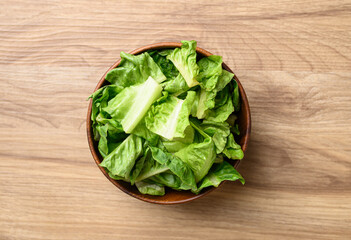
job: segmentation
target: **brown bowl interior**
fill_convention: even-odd
[[[87,129],[87,134],[89,146],[94,159],[97,165],[103,173],[113,184],[124,192],[136,198],[147,202],[161,204],[175,204],[188,202],[200,198],[217,188],[211,187],[205,189],[198,195],[194,194],[189,191],[177,191],[167,188],[165,196],[154,196],[142,194],[138,191],[136,187],[127,182],[115,180],[109,177],[104,168],[99,166],[99,165],[103,159],[98,150],[98,143],[93,138],[93,133],[91,125],[91,120],[92,100],[90,100],[87,116],[87,121],[86,125]],[[235,78],[238,84],[241,98],[241,108],[238,114],[238,122],[241,135],[236,139],[241,146],[244,152],[246,151],[251,129],[251,122],[249,104],[244,90],[236,75]],[[163,43],[158,43],[145,46],[129,52],[132,54],[139,54],[146,51],[156,49],[176,48],[181,46],[181,43],[171,42],[167,42]],[[120,61],[115,62],[100,80],[94,91],[109,83],[105,79],[106,73],[119,65]],[[206,57],[212,54],[205,50],[198,47],[196,48],[197,54],[201,57]],[[240,161],[230,161],[236,169],[239,165]],[[222,67],[228,71],[233,72],[224,62]]]

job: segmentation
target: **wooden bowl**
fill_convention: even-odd
[[[196,195],[189,191],[178,191],[167,188],[165,196],[154,196],[142,194],[138,191],[136,187],[127,182],[114,180],[115,179],[110,178],[108,174],[103,167],[98,166],[103,159],[98,150],[98,143],[94,140],[93,135],[91,118],[92,104],[92,100],[90,100],[88,109],[86,126],[87,128],[87,134],[89,146],[94,159],[97,165],[103,173],[113,184],[124,192],[136,198],[147,202],[159,204],[175,204],[188,202],[203,197],[215,189],[215,187],[210,187],[202,190],[200,194]],[[236,76],[234,77],[238,84],[241,100],[241,108],[238,114],[238,119],[239,129],[241,134],[236,139],[241,146],[244,153],[247,149],[251,128],[251,121],[249,105],[245,92],[240,82]],[[132,54],[139,54],[149,50],[173,48],[181,47],[182,43],[172,42],[165,42],[148,45],[129,52]],[[105,85],[109,84],[105,79],[106,73],[115,68],[120,64],[120,60],[116,61],[102,77],[98,83],[94,91],[95,91]],[[199,57],[206,57],[212,55],[211,53],[198,47],[196,50]],[[240,162],[238,159],[234,161],[230,161],[236,169]],[[233,72],[224,62],[222,67],[229,72]]]

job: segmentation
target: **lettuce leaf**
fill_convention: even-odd
[[[142,181],[143,182],[138,182],[135,184],[140,193],[145,194],[153,195],[162,196],[165,194],[165,190],[164,186],[163,186],[159,184],[150,182],[146,182]]]
[[[181,74],[178,74],[177,77],[163,83],[164,90],[175,96],[177,96],[185,92],[189,89],[189,87],[184,79]]]
[[[171,60],[181,74],[185,80],[188,86],[191,87],[198,85],[199,83],[196,79],[197,76],[199,72],[199,68],[196,62],[196,45],[197,45],[196,41],[182,41],[182,45],[181,48],[177,48],[173,50],[171,54],[166,57],[170,60]]]
[[[222,114],[222,116],[218,117],[218,122],[222,122],[223,118],[230,115],[235,109],[231,110],[231,101],[227,100],[229,93],[229,87],[223,90],[233,78],[234,74],[231,73],[225,70],[221,70],[221,75],[216,74],[210,75],[203,75],[208,72],[202,72],[202,79],[209,79],[205,82],[208,86],[210,82],[216,84],[213,89],[213,85],[201,89],[197,94],[195,101],[193,105],[191,115],[200,119],[209,118],[213,120],[218,113]],[[217,110],[212,110],[210,109],[222,107],[224,99],[227,103],[226,108],[223,107]],[[225,109],[225,113],[221,112]],[[221,60],[219,65],[221,67]],[[206,90],[210,88],[212,90]],[[230,113],[227,111],[231,111]]]
[[[133,186],[135,183],[136,179],[140,174],[144,166],[145,161],[149,158],[151,154],[149,148],[145,148],[147,149],[145,150],[143,156],[138,159],[135,164],[129,177],[130,182]]]
[[[174,174],[170,171],[166,171],[166,172],[161,173],[151,177],[149,180],[174,189],[177,190],[191,190],[191,186],[184,184],[179,177]]]
[[[233,82],[234,91],[233,89],[233,103],[235,111],[238,112],[240,109],[240,98],[238,85],[235,79]]]
[[[152,157],[159,163],[163,165],[166,165],[172,173],[178,177],[182,182],[182,186],[185,188],[189,189],[196,190],[197,186],[196,185],[194,173],[192,172],[191,168],[180,159],[176,156],[167,152],[164,151],[158,148],[152,147],[150,147],[152,153]]]
[[[204,142],[191,144],[177,152],[174,155],[178,157],[183,161],[190,166],[194,173],[196,182],[200,181],[207,173],[210,168],[214,162],[216,157],[216,153],[215,146],[211,138],[207,138]]]
[[[150,109],[145,119],[146,125],[149,130],[169,140],[173,140],[175,138],[184,138],[186,129],[189,128],[189,117],[191,109],[192,103],[195,97],[195,92],[189,91],[185,100],[182,100],[173,96],[166,96],[154,104]]]
[[[108,106],[102,109],[111,115],[113,119],[119,120],[123,127],[123,128],[126,133],[131,133],[138,124],[142,119],[149,108],[155,100],[161,96],[162,87],[150,76],[147,81],[142,84],[128,87],[122,90],[118,95],[108,102]]]
[[[208,109],[205,119],[212,121],[219,122],[223,122],[227,120],[230,115],[234,112],[234,107],[232,101],[232,99],[229,86],[227,86],[221,91],[217,94],[215,101],[215,107],[212,109]]]
[[[96,126],[96,131],[98,132],[99,136],[99,140],[98,147],[100,154],[104,157],[105,157],[110,153],[126,138],[127,138],[127,133],[126,135],[118,122],[111,119],[109,119],[111,120],[104,125],[100,125]]]
[[[216,87],[219,77],[222,73],[222,56],[212,55],[211,56],[202,58],[198,63],[199,69],[199,73],[197,77],[197,81],[200,83],[201,87],[207,91],[211,91],[212,90]]]
[[[167,165],[163,164],[161,164],[155,160],[152,156],[151,151],[148,151],[143,165],[138,175],[135,179],[135,182],[138,182],[151,177],[158,174],[166,171],[170,169],[169,168]]]
[[[236,143],[234,138],[233,134],[230,134],[228,137],[225,149],[224,148],[223,152],[228,158],[232,159],[236,159],[241,160],[244,156],[244,154],[242,150],[240,145]]]
[[[222,152],[226,146],[227,142],[227,139],[230,134],[230,125],[226,122],[219,122],[221,123],[205,120],[204,120],[201,125],[201,129],[207,134],[212,137],[214,143],[216,147],[216,153],[218,154]]]
[[[194,143],[187,146],[174,154],[174,155],[178,157],[190,167],[194,173],[195,177],[195,181],[198,182],[206,175],[213,164],[216,157],[216,150],[215,145],[211,137],[201,130],[199,126],[198,126],[193,122],[191,122],[192,126],[204,137],[204,141],[200,143]]]
[[[189,145],[189,144],[179,141],[164,141],[162,142],[168,152],[173,153],[174,153],[181,150],[182,149]]]
[[[215,99],[218,93],[219,92],[223,90],[231,81],[233,78],[234,74],[231,73],[225,70],[224,69],[218,79],[216,86],[213,90],[209,91],[206,91],[206,96],[204,100],[204,102],[205,106],[209,109],[211,109],[215,107]]]
[[[109,100],[116,96],[122,89],[120,87],[111,85],[101,88],[92,94],[89,98],[92,98],[92,112],[91,117],[93,129],[94,137],[95,141],[99,141],[98,145],[98,149],[101,155],[104,157],[110,153],[120,142],[124,140],[127,136],[124,132],[121,125],[118,121],[111,119],[111,116],[102,109],[107,106]]]
[[[105,79],[111,83],[120,87],[123,88],[143,83],[151,76],[156,82],[160,83],[166,80],[166,76],[162,72],[158,65],[154,61],[147,52],[138,55],[134,55],[123,52],[120,53],[121,58],[121,62],[117,68],[113,69],[106,74]]]
[[[131,134],[117,147],[108,155],[104,159],[100,164],[100,166],[104,167],[113,175],[118,176],[125,179],[129,179],[131,171],[134,165],[136,160],[140,157],[143,152],[143,140],[139,137],[135,135]]]
[[[167,57],[171,52],[172,54],[173,49],[165,49],[167,50],[158,51],[156,50],[149,52],[150,56],[152,57],[155,62],[159,67],[164,75],[166,76],[167,80],[170,80],[175,78],[179,75],[179,71],[177,69],[174,65]]]
[[[102,123],[100,122],[104,120],[102,119],[107,119],[111,117],[105,112],[102,109],[107,106],[109,100],[116,96],[116,95],[122,91],[122,87],[112,85],[108,85],[101,88],[94,92],[88,99],[92,98],[92,110],[91,119],[93,123],[93,125],[97,123]]]
[[[141,119],[137,126],[133,129],[132,134],[134,134],[148,141],[149,144],[153,146],[156,146],[158,142],[160,137],[156,134],[152,132],[146,127],[145,118],[145,117]]]
[[[234,181],[239,180],[242,184],[246,183],[244,179],[232,165],[225,161],[221,162],[223,163],[215,164],[213,166],[209,172],[199,184],[199,187],[194,191],[193,192],[197,194],[204,188],[212,186],[217,187],[218,187],[221,182],[227,180]]]
[[[173,49],[165,49],[167,50],[158,51],[154,51],[150,52],[150,56],[152,57],[166,77],[168,79],[162,83],[162,88],[163,86],[164,90],[171,94],[177,96],[182,93],[187,91],[189,88],[185,80],[179,72],[175,66],[167,57],[169,55],[173,52]]]

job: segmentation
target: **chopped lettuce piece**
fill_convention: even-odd
[[[182,182],[183,187],[188,187],[186,188],[194,190],[198,187],[196,187],[195,177],[193,172],[189,166],[176,156],[167,152],[161,150],[161,149],[153,147],[150,147],[152,153],[152,157],[158,162],[161,164],[166,165],[172,173],[179,177]]]
[[[211,137],[201,130],[199,126],[191,122],[192,126],[202,135],[204,136],[204,141],[199,143],[194,143],[187,146],[174,154],[174,155],[178,157],[190,167],[194,173],[195,177],[195,181],[198,182],[205,176],[213,164],[216,157],[216,150],[215,145]]]
[[[230,125],[226,122],[221,122],[221,123],[204,120],[200,127],[207,134],[212,137],[214,143],[216,147],[216,153],[218,154],[222,152],[226,146],[227,142],[227,138],[230,134]]]
[[[170,169],[164,164],[162,164],[156,161],[152,156],[151,151],[150,151],[145,159],[143,166],[140,172],[136,178],[135,179],[136,182],[138,182],[151,177],[158,174],[166,171]]]
[[[160,83],[166,80],[166,76],[162,72],[160,68],[154,61],[147,52],[138,55],[134,55],[123,52],[120,53],[121,58],[121,62],[117,68],[113,69],[106,74],[105,79],[111,83],[120,87],[123,88],[143,83],[151,76],[156,82]]]
[[[108,102],[108,106],[102,109],[111,115],[113,119],[119,120],[123,127],[123,128],[126,133],[131,133],[138,124],[142,119],[149,108],[155,100],[161,96],[162,87],[150,76],[147,81],[142,84],[128,87],[122,90],[118,95]]]
[[[186,129],[190,126],[189,117],[191,109],[192,103],[195,97],[195,92],[189,91],[185,100],[182,100],[173,96],[168,96],[161,101],[156,102],[151,108],[148,112],[148,114],[145,119],[146,125],[148,129],[157,134],[169,140],[173,140],[175,138],[184,138]]]
[[[234,138],[233,134],[230,134],[228,137],[225,149],[224,148],[223,152],[228,158],[232,159],[236,159],[241,160],[244,156],[244,154],[242,150],[240,145],[236,143]]]
[[[150,56],[152,57],[155,62],[159,67],[164,75],[166,76],[167,80],[167,81],[176,78],[179,74],[179,72],[172,62],[167,58],[168,55],[172,53],[173,49],[167,49],[165,50],[159,51],[155,50],[151,52],[149,52]]]
[[[229,87],[225,88],[234,76],[235,75],[225,70],[223,70],[220,75],[210,75],[208,79],[217,79],[216,84],[214,88],[211,87],[207,88],[212,90],[204,88],[197,92],[197,95],[193,105],[191,115],[200,119],[208,118],[215,119],[217,114],[222,113],[221,114],[216,121],[222,122],[223,118],[228,118],[232,111],[232,102],[227,99],[230,93],[228,91]],[[220,108],[223,104],[223,100],[226,100],[227,106]],[[225,114],[221,111],[225,110]],[[227,111],[231,111],[230,113]],[[204,73],[201,74],[204,75]]]
[[[218,187],[220,183],[226,180],[234,181],[239,180],[242,184],[246,183],[244,179],[232,165],[225,161],[222,161],[224,162],[218,164],[214,164],[213,166],[203,180],[199,183],[199,187],[194,191],[193,192],[197,194],[204,188],[211,186]]]
[[[145,182],[141,181],[143,182],[138,182],[135,184],[140,193],[145,194],[160,196],[162,196],[165,194],[165,190],[164,186],[160,185],[161,184]]]
[[[211,91],[212,90],[216,87],[219,77],[222,73],[222,56],[212,55],[211,56],[202,58],[198,63],[199,69],[199,73],[197,77],[198,82],[199,82],[203,89],[207,91]]]
[[[170,187],[176,190],[191,190],[191,186],[188,185],[183,183],[179,177],[174,174],[170,171],[166,171],[166,172],[161,173],[151,177],[150,180],[154,182],[156,182],[165,186]]]
[[[234,79],[233,84],[234,88],[233,95],[233,101],[234,109],[237,113],[240,109],[240,98],[238,85],[236,81]]]
[[[197,45],[196,41],[182,41],[182,44],[181,48],[175,48],[171,54],[166,57],[171,60],[181,74],[190,88],[191,87],[198,85],[199,83],[196,79],[197,76],[199,72],[199,68],[196,62],[196,45]]]
[[[105,167],[111,174],[127,179],[129,179],[130,174],[136,160],[140,157],[143,152],[143,140],[139,137],[135,135],[131,134],[116,148],[108,155],[104,159],[100,164],[100,166]]]
[[[163,83],[164,90],[175,96],[177,96],[185,92],[189,89],[189,87],[184,79],[181,74],[178,74],[177,77]]]
[[[230,94],[230,90],[228,86],[222,90],[222,91],[217,94],[215,101],[215,106],[213,109],[209,109],[205,118],[206,119],[212,121],[219,122],[223,122],[227,120],[229,116],[233,113],[234,109],[232,101],[232,98]]]

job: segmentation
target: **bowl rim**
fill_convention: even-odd
[[[214,190],[220,187],[225,181],[221,183],[218,187],[210,187],[205,190],[199,194],[185,199],[177,200],[162,200],[162,201],[150,198],[148,194],[143,194],[139,195],[132,192],[127,189],[118,182],[122,180],[115,180],[110,177],[104,168],[99,165],[101,161],[98,153],[94,146],[94,140],[93,140],[91,116],[92,106],[92,99],[90,99],[88,108],[86,124],[87,135],[89,147],[92,154],[95,162],[98,167],[109,181],[121,190],[127,194],[133,197],[146,202],[165,205],[185,203],[198,199],[208,194]],[[241,106],[245,105],[246,112],[247,118],[247,126],[246,130],[244,134],[244,139],[241,147],[244,153],[245,153],[247,149],[251,131],[251,116],[249,104],[245,91],[236,75],[234,74],[234,77],[238,84],[241,100],[242,101]],[[160,42],[143,46],[134,50],[127,52],[134,55],[142,53],[151,50],[173,48],[181,47],[182,43],[178,42]],[[105,73],[101,78],[98,83],[94,90],[94,92],[103,86],[107,82],[105,79],[106,74],[111,70],[117,67],[121,61],[120,57]],[[197,46],[196,52],[206,57],[213,54]],[[230,72],[235,73],[223,62],[222,67],[226,70]],[[233,164],[234,168],[237,169],[239,165],[241,160],[236,160]]]

